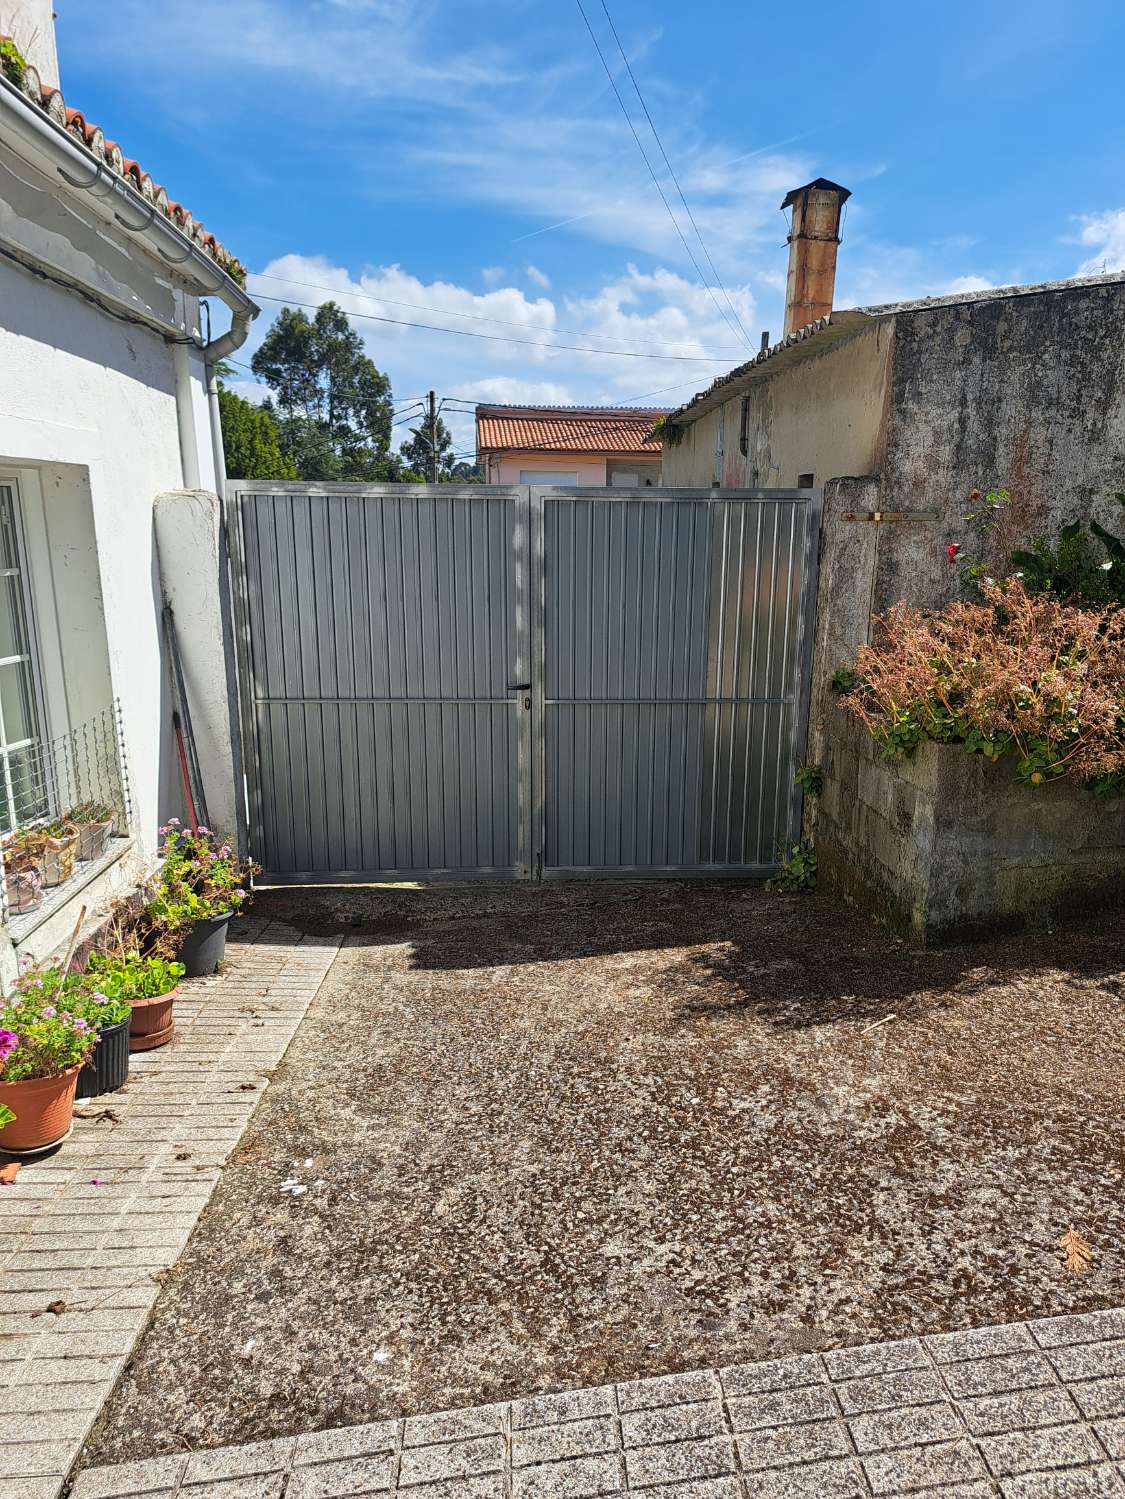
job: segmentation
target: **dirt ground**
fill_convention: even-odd
[[[313,931],[345,931],[344,947],[159,1302],[154,1319],[85,1456],[85,1463],[118,1461],[711,1364],[1125,1303],[1125,939],[1119,920],[988,945],[923,954],[819,898],[775,896],[750,885],[576,885],[266,893],[257,909]],[[1095,1256],[1088,1275],[1067,1273],[1056,1240],[1072,1224],[1088,1236]],[[279,1189],[291,1174],[310,1186],[295,1199]]]

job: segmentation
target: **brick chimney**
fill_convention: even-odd
[[[56,49],[53,0],[0,0],[0,35],[9,35],[28,63],[35,67],[44,86],[59,88],[59,69]]]
[[[832,313],[842,206],[851,195],[850,190],[823,178],[818,179],[789,193],[781,206],[783,210],[792,207],[791,226],[788,238],[790,249],[785,311],[784,336]]]

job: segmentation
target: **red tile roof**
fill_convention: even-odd
[[[662,445],[659,437],[652,436],[655,421],[666,412],[660,408],[626,408],[618,409],[506,407],[478,406],[476,410],[477,446],[479,451],[544,451],[601,456],[636,454],[660,457]]]
[[[95,160],[125,179],[148,202],[172,221],[180,231],[194,241],[229,275],[241,286],[245,283],[246,269],[228,250],[179,204],[170,201],[169,196],[136,161],[125,158],[116,142],[108,141],[100,128],[86,119],[82,112],[67,106],[60,90],[42,85],[37,69],[25,62],[22,81],[18,85],[26,96],[89,151]],[[11,39],[0,35],[0,41]]]

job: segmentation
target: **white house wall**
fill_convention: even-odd
[[[117,321],[75,295],[0,259],[0,468],[66,465],[86,476],[92,513],[113,692],[121,700],[137,828],[147,852],[154,846],[156,827],[167,810],[179,808],[162,661],[160,576],[155,546],[153,507],[156,496],[184,484],[170,345],[147,328]],[[193,393],[201,483],[212,488],[215,482],[206,417],[202,361],[193,357]],[[53,494],[51,473],[44,469],[44,502],[50,520]],[[156,300],[161,292],[154,279],[144,290]],[[0,171],[0,202],[5,191]]]

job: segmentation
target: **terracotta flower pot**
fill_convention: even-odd
[[[79,828],[74,827],[63,837],[56,838],[44,835],[40,854],[44,885],[49,888],[57,886],[70,878],[74,870],[80,839]]]
[[[180,992],[180,985],[163,995],[131,1001],[132,1013],[129,1030],[129,1049],[133,1051],[153,1049],[164,1044],[171,1039],[174,1030],[173,1005]]]
[[[84,862],[100,858],[105,852],[113,825],[113,818],[100,822],[86,822],[77,824],[79,832],[79,840],[77,852],[77,859]]]
[[[0,1129],[0,1151],[31,1152],[47,1148],[63,1139],[71,1128],[75,1093],[80,1067],[76,1065],[63,1073],[52,1077],[0,1083],[0,1103],[7,1105],[16,1118]]]
[[[8,913],[13,916],[27,914],[41,906],[43,899],[43,877],[38,865],[31,861],[25,860],[17,864],[7,863],[5,869],[5,883]]]

